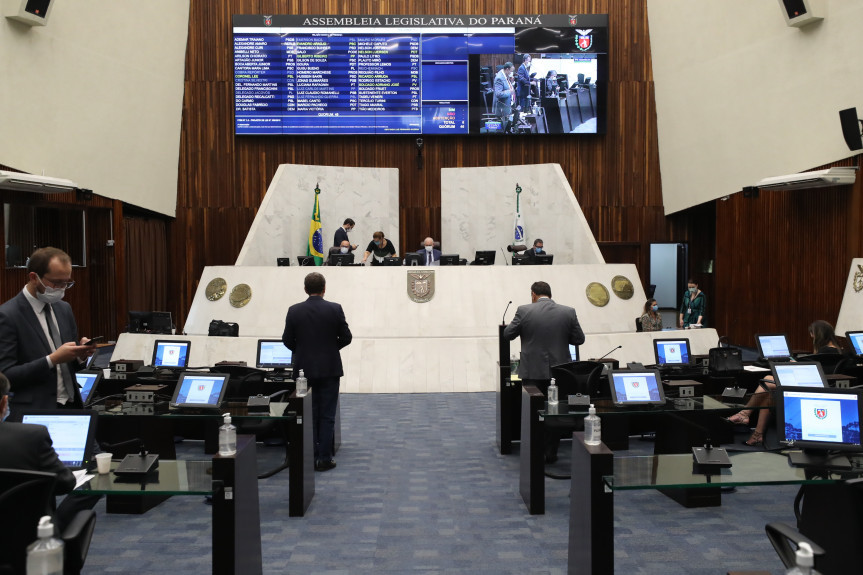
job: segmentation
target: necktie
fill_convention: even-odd
[[[55,321],[50,304],[46,304],[43,309],[45,313],[47,324],[56,350],[63,345],[59,332],[58,327]],[[58,365],[62,378],[62,380],[71,401],[74,401],[75,393],[74,395],[73,379],[68,364],[63,363]]]
[[[432,263],[432,253],[431,251],[427,251],[427,265],[429,265],[429,267]]]

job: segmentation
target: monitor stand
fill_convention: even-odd
[[[832,469],[849,470],[852,468],[850,460],[845,455],[837,454],[831,454],[827,451],[811,450],[806,450],[802,451],[792,451],[788,452],[789,461],[792,466],[801,467],[827,468]]]

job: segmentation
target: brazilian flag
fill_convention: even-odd
[[[320,189],[316,186],[314,191],[315,195],[314,207],[309,230],[307,255],[315,257],[315,265],[320,266],[324,262],[322,228],[320,214],[319,199]]]

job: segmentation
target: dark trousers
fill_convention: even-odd
[[[339,377],[323,378],[309,379],[309,386],[312,390],[313,427],[315,461],[329,461],[333,458],[335,417],[338,401],[340,381]]]

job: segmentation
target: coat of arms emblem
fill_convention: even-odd
[[[858,270],[855,274],[853,278],[853,285],[854,291],[858,293],[863,291],[863,265],[858,264]]]
[[[409,298],[416,303],[425,303],[429,301],[433,298],[435,289],[434,275],[434,271],[428,270],[422,271],[407,271],[407,290]]]

